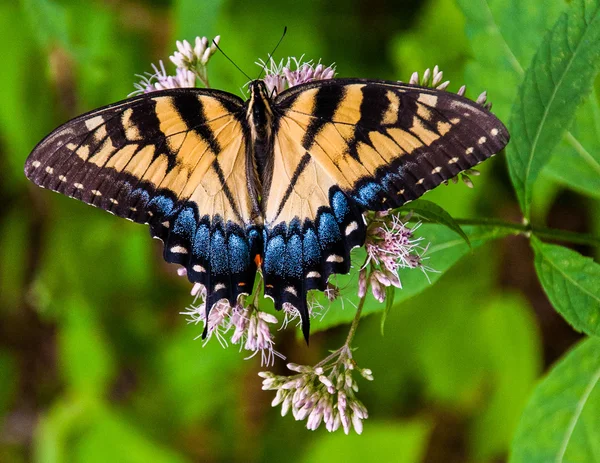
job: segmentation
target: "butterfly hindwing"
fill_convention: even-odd
[[[399,83],[354,79],[331,79],[300,85],[280,94],[273,104],[277,115],[271,178],[278,179],[266,185],[263,193],[265,228],[265,276],[266,292],[275,298],[276,303],[293,302],[299,307],[306,308],[306,289],[323,289],[331,273],[347,273],[350,265],[349,252],[352,247],[364,244],[365,230],[362,212],[366,210],[385,210],[398,207],[500,151],[508,141],[508,132],[501,122],[484,107],[470,100],[448,92]]]
[[[301,139],[303,131],[296,126],[293,121],[281,118],[274,142],[272,180],[264,185],[263,199],[265,247],[264,258],[265,293],[274,299],[277,308],[288,302],[301,312],[303,320],[307,320],[306,292],[312,289],[324,290],[330,273],[348,273],[350,266],[350,249],[364,242],[365,227],[361,211],[346,193],[339,188],[335,180],[302,145]],[[303,328],[307,336],[308,326],[305,322]]]
[[[224,297],[233,303],[239,294],[251,292],[256,269],[253,257],[262,251],[261,223],[257,205],[248,188],[252,181],[247,174],[248,140],[242,100],[224,92],[195,89],[179,89],[158,92],[123,101],[81,116],[60,127],[43,140],[27,159],[25,174],[38,185],[60,192],[139,223],[148,223],[153,236],[163,241],[165,260],[185,266],[190,280],[204,284],[209,295],[209,304]]]

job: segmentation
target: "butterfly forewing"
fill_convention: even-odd
[[[401,205],[408,200],[414,199],[460,172],[472,167],[501,150],[508,143],[508,131],[494,115],[482,106],[470,100],[448,92],[403,84],[349,79],[334,79],[317,86],[294,89],[282,95],[279,104],[283,111],[283,117],[294,121],[306,131],[303,146],[338,182],[357,201],[368,210],[383,210]]]
[[[56,130],[40,143],[28,158],[25,169],[26,175],[38,185],[63,193],[137,222],[150,224],[152,234],[165,242],[165,260],[186,266],[190,280],[205,284],[211,303],[224,297],[235,303],[238,294],[251,291],[257,265],[250,256],[261,252],[261,223],[255,199],[251,198],[248,187],[254,180],[247,175],[247,127],[243,114],[243,102],[236,97],[222,92],[193,89],[181,89],[158,92],[132,99],[94,111],[71,121]]]

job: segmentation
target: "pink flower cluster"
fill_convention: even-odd
[[[365,244],[367,259],[359,274],[359,285],[358,294],[360,298],[365,296],[368,284],[370,286],[374,297],[381,302],[385,301],[386,293],[385,288],[392,286],[399,288],[403,287],[397,271],[402,268],[420,268],[427,276],[427,271],[434,271],[423,264],[424,256],[428,246],[423,246],[424,237],[415,237],[414,233],[420,226],[420,222],[410,228],[401,218],[399,214],[394,214],[387,212],[381,212],[375,214],[367,230],[367,238]],[[369,263],[372,271],[368,274]]]
[[[312,61],[302,61],[304,57],[296,58],[287,58],[287,61],[282,60],[278,63],[271,58],[268,64],[261,60],[256,63],[263,68],[265,72],[265,76],[263,79],[270,93],[276,95],[280,93],[284,90],[304,83],[320,80],[330,79],[335,76],[335,65],[325,66],[319,62],[315,65]]]

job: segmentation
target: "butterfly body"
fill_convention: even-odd
[[[447,92],[394,82],[355,79],[331,79],[299,85],[271,98],[263,81],[251,81],[248,102],[223,91],[204,89],[176,89],[153,92],[93,111],[64,124],[39,143],[26,162],[25,173],[36,184],[66,194],[125,218],[150,225],[151,234],[164,242],[164,259],[185,266],[190,281],[202,283],[207,289],[207,309],[222,298],[234,305],[241,294],[252,293],[258,264],[262,266],[265,294],[273,298],[278,309],[288,303],[301,313],[305,337],[309,329],[306,295],[310,289],[324,290],[330,274],[349,272],[351,248],[364,244],[366,230],[362,212],[398,207],[500,151],[508,141],[508,130],[486,108],[465,98]]]

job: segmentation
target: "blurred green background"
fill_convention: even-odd
[[[0,5],[0,349],[0,462],[86,462],[289,461],[500,462],[506,459],[510,440],[529,393],[542,372],[580,338],[549,305],[536,279],[528,241],[515,236],[485,244],[467,255],[423,292],[393,307],[387,319],[384,337],[380,332],[380,315],[369,315],[361,324],[355,343],[357,363],[373,370],[375,382],[361,382],[359,396],[371,413],[362,436],[306,431],[304,424],[269,407],[274,394],[261,390],[259,358],[246,361],[236,347],[224,349],[215,341],[202,348],[199,326],[189,325],[179,313],[190,303],[189,284],[176,276],[175,269],[162,261],[160,243],[151,240],[145,228],[28,184],[22,172],[25,158],[36,143],[60,123],[83,112],[124,98],[132,91],[136,76],[173,53],[175,40],[220,34],[223,50],[250,75],[259,73],[254,60],[266,57],[287,25],[289,33],[276,53],[278,57],[299,56],[336,64],[339,75],[407,81],[412,73],[439,64],[455,92],[465,82],[471,99],[487,88],[496,113],[506,121],[520,78],[498,57],[504,44],[480,28],[481,22],[514,1],[473,2],[445,0],[350,0],[286,2],[231,0],[94,0],[4,0]],[[473,191],[462,185],[443,186],[426,196],[457,217],[492,217],[520,221],[520,214],[502,155],[482,165]],[[574,231],[599,233],[600,209],[593,193],[561,188],[561,172],[548,169],[538,187],[536,213],[540,221]],[[277,332],[277,348],[295,363],[313,364],[342,343],[348,326],[317,327],[308,349],[293,330]],[[219,53],[209,63],[211,85],[238,94],[247,80]],[[558,1],[536,20],[551,25],[565,3]],[[529,60],[532,52],[520,49],[516,33],[512,41],[517,58]],[[284,374],[284,362],[277,363],[274,370]]]

